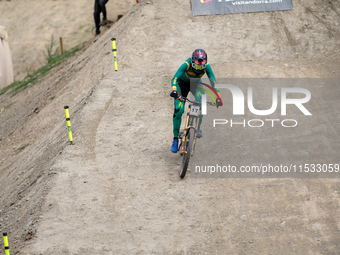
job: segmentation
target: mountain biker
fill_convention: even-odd
[[[201,101],[201,95],[204,94],[203,90],[197,88],[197,86],[201,80],[201,77],[206,73],[208,77],[213,88],[215,88],[216,80],[210,64],[207,64],[207,53],[202,49],[196,49],[192,54],[191,58],[188,58],[179,68],[171,81],[172,91],[170,96],[175,98],[174,99],[173,130],[174,137],[171,149],[172,153],[177,153],[178,149],[178,139],[179,131],[181,123],[182,115],[184,111],[185,102],[179,100],[180,97],[187,97],[190,90],[190,81],[195,83],[192,87],[193,91],[190,92],[195,96],[195,101]],[[200,128],[201,122],[200,120],[197,137],[202,137],[202,132]],[[218,98],[216,102],[217,106],[221,105]]]

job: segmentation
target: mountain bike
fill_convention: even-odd
[[[182,97],[178,99],[185,102],[188,101],[189,103],[186,119],[184,130],[179,133],[179,146],[178,150],[182,156],[182,160],[180,172],[180,177],[183,178],[185,177],[191,156],[193,156],[197,138],[197,133],[201,116],[201,102],[191,100],[185,97]],[[211,102],[207,102],[208,106],[209,105],[215,106],[215,104]]]

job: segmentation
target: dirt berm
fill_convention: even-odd
[[[191,178],[192,170],[183,180],[179,178],[180,155],[171,153],[173,101],[169,96],[171,79],[177,69],[195,48],[204,48],[208,54],[208,60],[218,78],[332,78],[339,77],[340,1],[303,0],[293,1],[293,11],[191,17],[190,1],[143,0],[104,34],[92,41],[82,53],[64,63],[47,76],[44,81],[11,98],[6,94],[0,96],[0,230],[8,232],[12,254],[106,254],[339,254],[339,213],[340,191],[339,179],[275,178]],[[227,138],[228,153],[224,156],[227,163],[240,162],[245,165],[266,164],[263,159],[271,159],[278,164],[289,165],[292,159],[312,163],[339,163],[339,102],[340,90],[337,85],[312,92],[312,102],[318,103],[314,110],[322,113],[320,118],[314,118],[311,126],[299,126],[285,131],[283,136],[273,128],[265,127],[254,131],[250,128],[226,128],[220,134]],[[75,145],[69,146],[64,111],[65,104],[69,106]],[[114,72],[111,45],[111,37],[117,38],[118,72]],[[209,140],[209,132],[204,132],[204,137],[198,141],[197,149],[203,151]],[[224,107],[231,107],[232,103],[226,99]]]

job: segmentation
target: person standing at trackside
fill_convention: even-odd
[[[105,4],[110,0],[95,0],[94,9],[94,17],[96,29],[96,35],[100,34],[100,27],[101,25],[105,25],[107,22],[107,14]],[[101,24],[100,22],[100,15],[101,11],[103,14],[103,20]]]
[[[202,76],[206,73],[208,77],[213,88],[215,88],[216,80],[210,64],[207,64],[207,54],[204,50],[200,49],[196,49],[192,54],[191,58],[188,58],[179,68],[175,74],[171,82],[172,90],[170,96],[175,98],[174,99],[173,130],[174,137],[171,149],[172,153],[177,153],[178,149],[178,138],[181,121],[185,103],[179,100],[179,97],[187,97],[190,90],[190,81],[194,81],[196,83],[195,90],[190,92],[195,96],[195,100],[201,102],[201,95],[204,94],[204,91],[198,88],[197,88]],[[199,123],[197,134],[198,138],[202,137],[202,132],[200,128],[201,123]],[[220,101],[217,98],[216,105],[217,107],[221,105]]]

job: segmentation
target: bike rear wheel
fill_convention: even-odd
[[[187,152],[184,154],[183,154],[181,167],[180,172],[180,177],[183,178],[185,177],[189,163],[192,149],[194,140],[195,132],[195,130],[192,126],[187,133],[187,139],[185,151]]]

